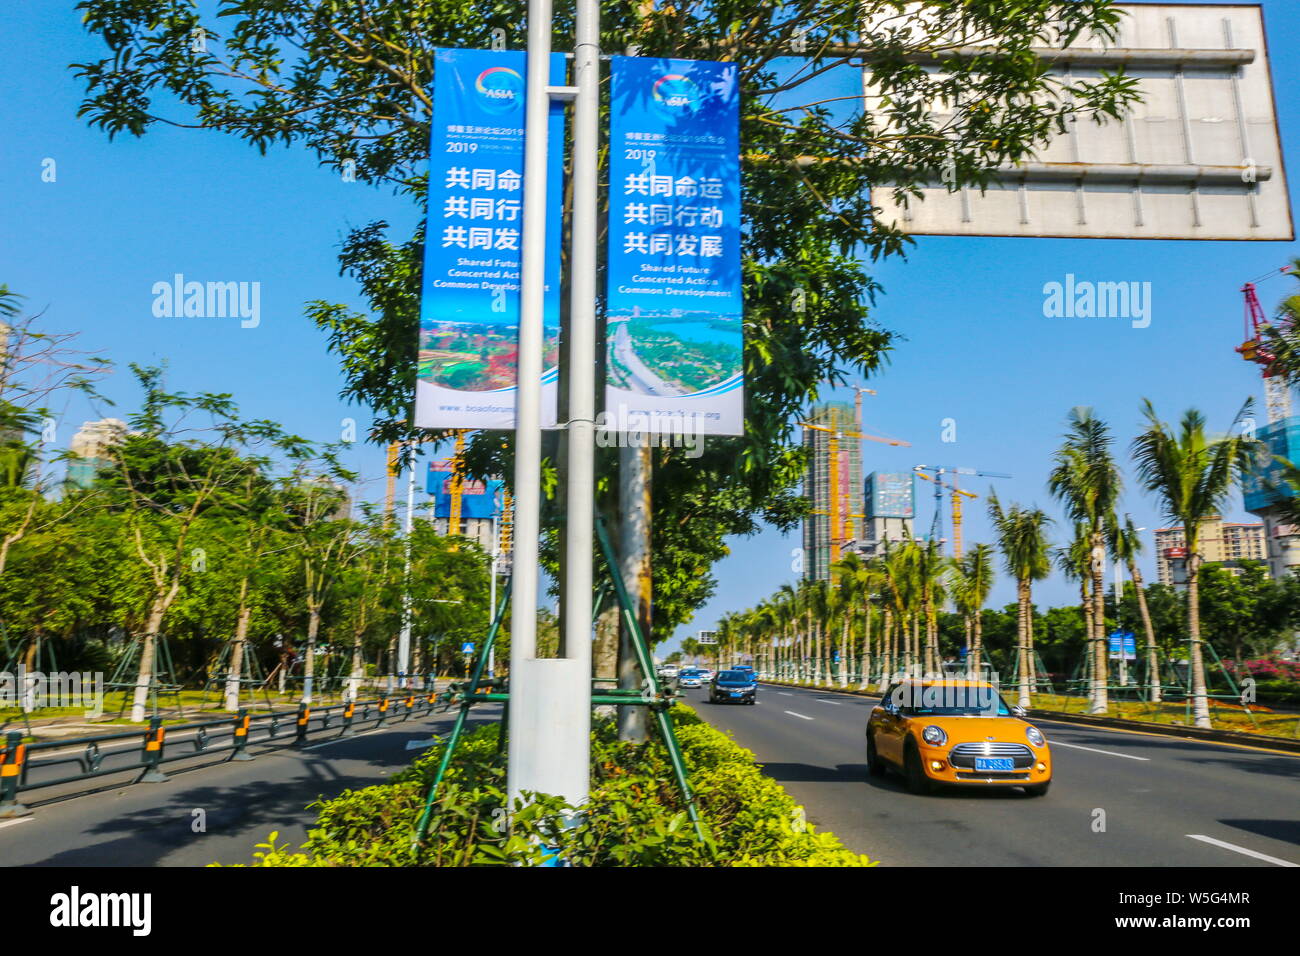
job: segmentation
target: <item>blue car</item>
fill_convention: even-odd
[[[757,679],[751,668],[736,668],[720,672],[710,685],[709,699],[710,703],[729,702],[751,704],[756,704]]]

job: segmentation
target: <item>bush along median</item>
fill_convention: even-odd
[[[681,705],[674,708],[674,721],[698,805],[711,837],[707,846],[698,840],[675,784],[666,748],[656,738],[642,744],[619,742],[612,721],[596,722],[592,737],[591,798],[571,826],[575,811],[560,799],[540,794],[505,814],[505,757],[497,753],[497,726],[484,726],[463,737],[444,782],[427,837],[419,847],[412,846],[416,823],[443,750],[439,744],[386,784],[353,791],[315,805],[320,815],[305,844],[298,851],[276,845],[276,833],[254,853],[256,866],[455,866],[544,864],[550,856],[574,866],[775,866],[852,867],[874,865],[874,860],[846,849],[835,836],[805,823],[802,808],[755,764],[753,755]]]

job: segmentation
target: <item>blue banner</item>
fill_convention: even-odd
[[[742,301],[740,239],[739,97],[736,63],[612,56],[608,255],[606,429],[623,432],[737,435],[743,433]]]
[[[436,50],[431,132],[426,235],[419,335],[416,426],[429,428],[513,428],[517,373],[523,195],[526,53],[520,51]],[[562,104],[554,104],[550,115],[542,424],[555,425],[559,331],[564,119]],[[564,84],[564,56],[557,53],[551,56],[551,83]]]
[[[1134,632],[1116,632],[1108,634],[1109,658],[1113,660],[1136,660],[1136,644]]]
[[[497,516],[504,483],[500,478],[484,481],[464,478],[461,485],[461,519],[473,518],[488,519]],[[425,489],[434,499],[434,517],[447,519],[451,513],[451,500],[454,475],[449,462],[429,462]]]

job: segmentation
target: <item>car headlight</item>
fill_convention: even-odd
[[[945,731],[940,727],[936,725],[930,725],[925,727],[922,733],[923,739],[928,743],[936,746],[944,744],[948,739]]]
[[[1026,728],[1026,737],[1034,746],[1041,747],[1046,743],[1044,735],[1035,727],[1031,725]]]

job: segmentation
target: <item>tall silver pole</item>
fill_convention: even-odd
[[[567,381],[568,398],[566,520],[564,591],[564,655],[590,676],[591,670],[595,472],[597,205],[598,201],[597,156],[599,141],[599,0],[577,0],[573,83],[577,89],[574,101],[572,175],[573,199],[570,268],[570,306]],[[582,730],[583,758],[589,757],[589,719]]]
[[[649,641],[651,623],[652,576],[650,563],[652,450],[648,447],[623,447],[619,449],[619,571],[643,633]],[[629,628],[624,625],[620,630],[620,648],[618,665],[619,687],[624,690],[637,688],[643,679],[638,666]],[[642,742],[646,737],[647,725],[646,708],[637,706],[620,706],[617,716],[619,739]],[[642,432],[648,442],[650,432]]]
[[[490,566],[490,589],[488,609],[488,623],[489,629],[495,617],[497,601],[497,578],[500,554],[500,543],[498,527],[498,519],[494,513],[491,523],[492,544]],[[487,678],[495,677],[495,647],[488,649],[487,672]]]
[[[406,512],[404,520],[404,530],[405,536],[403,614],[403,621],[398,643],[398,676],[402,687],[407,686],[407,677],[410,667],[410,651],[412,624],[411,572],[413,515],[416,479],[416,467],[414,457],[412,457],[408,479]]]
[[[550,46],[553,14],[551,0],[529,0],[528,27],[523,230],[515,452],[515,519],[509,701],[507,790],[511,807],[527,791],[557,795],[576,805],[586,801],[589,787],[590,651],[586,646],[587,664],[569,658],[539,659],[536,653],[536,610],[539,593],[538,545],[540,528],[540,407],[543,337],[548,147],[548,114],[552,93],[565,97],[571,90],[549,88]]]

